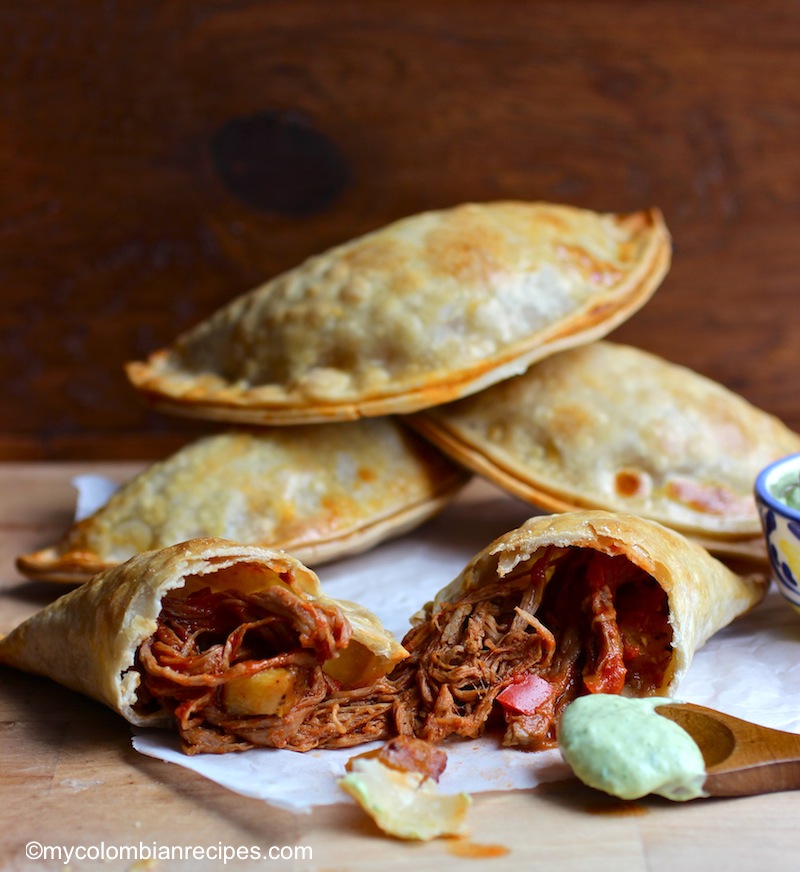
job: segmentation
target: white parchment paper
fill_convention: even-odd
[[[441,515],[404,537],[384,544],[363,555],[315,568],[329,595],[359,602],[372,610],[401,639],[409,627],[409,617],[459,572],[471,557],[495,537],[515,527],[535,512],[531,507],[501,493],[486,482],[475,479]],[[763,604],[715,636],[697,655],[678,693],[680,700],[706,705],[764,725],[800,733],[800,618],[772,588]],[[180,752],[175,735],[167,731],[134,730],[133,746],[141,753],[191,769],[233,791],[296,812],[309,812],[313,806],[349,801],[336,785],[348,759],[372,746],[336,751],[295,752],[266,749],[220,755],[186,756]],[[500,748],[496,738],[486,737],[476,741],[448,741],[442,746],[448,753],[448,764],[439,786],[444,793],[525,789],[570,775],[557,750],[533,753]],[[95,481],[81,484],[83,511],[91,510]],[[96,501],[108,498],[105,489]]]

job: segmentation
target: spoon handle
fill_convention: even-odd
[[[800,785],[800,735],[758,725],[721,712],[688,703],[660,705],[657,711],[677,723],[689,733],[699,746],[704,758],[707,774],[704,789],[710,796],[740,796],[799,789]]]
[[[717,771],[709,770],[703,788],[710,796],[746,796],[766,793],[788,791],[800,788],[800,760],[785,761],[777,760],[737,769]]]

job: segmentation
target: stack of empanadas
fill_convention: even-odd
[[[670,267],[670,237],[657,209],[622,216],[542,203],[469,204],[410,217],[326,252],[237,299],[148,359],[126,367],[132,385],[159,409],[240,426],[200,440],[146,471],[55,545],[19,559],[20,570],[37,578],[90,582],[36,615],[0,642],[0,662],[49,675],[110,705],[134,723],[175,722],[188,753],[266,746],[294,748],[339,747],[403,733],[433,740],[481,734],[498,703],[507,718],[506,742],[532,749],[552,744],[559,711],[583,692],[671,693],[700,644],[763,597],[764,575],[737,575],[683,533],[724,554],[761,558],[751,486],[759,467],[800,447],[800,437],[719,385],[643,352],[600,340],[648,301]],[[474,471],[554,516],[537,517],[486,547],[420,615],[401,645],[361,608],[327,598],[305,565],[356,552],[422,522],[449,500]]]
[[[619,216],[542,203],[503,202],[467,205],[411,217],[318,256],[235,301],[146,361],[127,366],[132,383],[162,409],[224,422],[257,424],[260,431],[226,433],[200,440],[147,471],[91,517],[73,526],[58,543],[19,558],[18,569],[32,577],[76,583],[138,552],[211,535],[287,550],[312,564],[362,550],[413,527],[441,509],[467,479],[466,467],[405,432],[403,423],[386,415],[417,410],[471,393],[523,370],[534,360],[607,333],[648,299],[669,267],[669,236],[657,210]],[[372,422],[342,423],[365,415]]]
[[[800,438],[783,424],[707,378],[638,350],[598,341],[648,300],[669,269],[670,237],[657,209],[620,216],[543,203],[499,202],[467,205],[411,217],[321,254],[236,300],[144,362],[130,363],[127,371],[132,384],[159,408],[197,417],[275,425],[417,412],[408,423],[455,460],[546,512],[591,507],[634,512],[685,531],[719,554],[765,560],[752,491],[753,478],[765,464],[800,449]]]

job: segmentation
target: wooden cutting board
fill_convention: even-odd
[[[105,708],[49,681],[0,668],[0,869],[29,870],[71,869],[142,870],[255,869],[363,870],[519,869],[666,872],[716,869],[794,871],[800,859],[797,821],[800,816],[800,793],[676,804],[656,798],[624,803],[589,790],[573,779],[547,783],[533,790],[474,795],[469,838],[418,844],[387,839],[345,796],[341,804],[318,808],[308,815],[293,814],[238,795],[180,767],[145,757],[131,749],[129,725]],[[14,556],[53,541],[69,523],[75,497],[69,481],[77,473],[98,472],[125,481],[141,464],[8,464],[0,464],[0,633],[7,630],[64,591],[62,587],[25,581],[14,568]],[[249,855],[226,863],[214,857],[226,851]],[[75,856],[98,856],[104,850],[106,859],[80,860]],[[36,859],[37,844],[52,858]],[[74,853],[68,868],[63,862],[68,850]],[[135,847],[145,859],[125,854]],[[250,859],[257,850],[265,859]]]

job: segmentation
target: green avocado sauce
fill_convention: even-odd
[[[779,477],[774,483],[770,482],[768,486],[768,490],[773,497],[791,508],[800,511],[800,476],[796,470]]]
[[[649,794],[656,794],[675,801],[683,801],[706,796],[702,788],[706,777],[705,764],[698,745],[685,730],[672,721],[655,713],[656,707],[675,701],[665,698],[632,699],[608,694],[591,694],[577,699],[565,709],[558,729],[558,741],[562,755],[577,777],[589,786],[623,799],[636,799]]]

